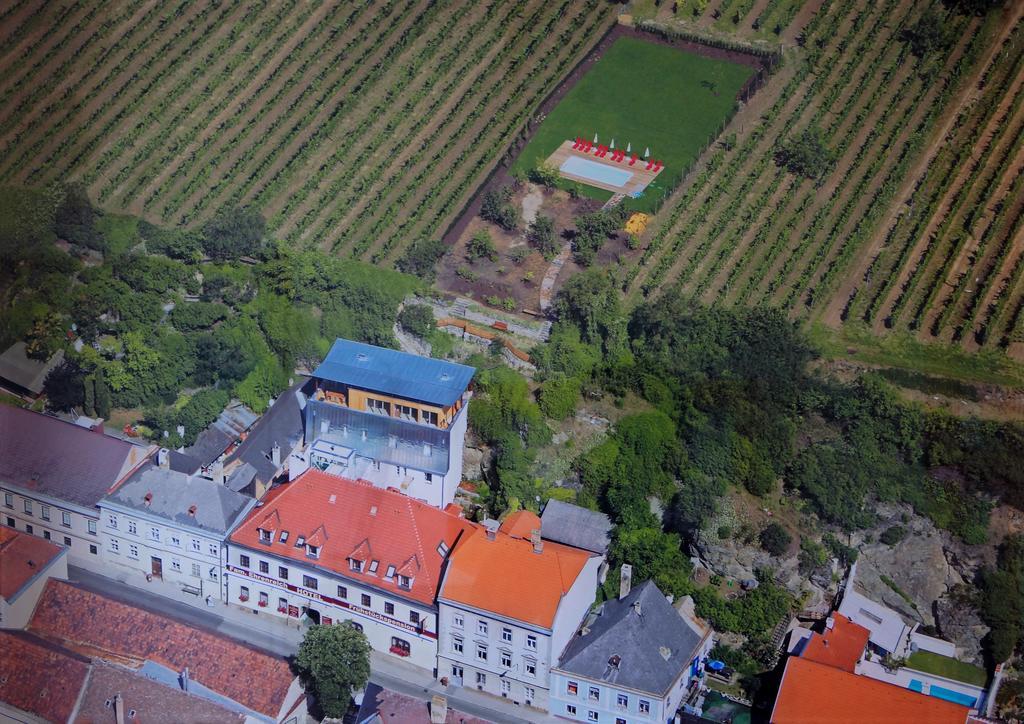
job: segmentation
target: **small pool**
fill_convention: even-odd
[[[953,690],[932,684],[929,688],[929,695],[938,698],[967,707],[972,708],[976,705],[977,701],[976,697]],[[909,682],[908,689],[923,694],[924,686],[922,681],[913,679]]]
[[[562,164],[560,168],[561,172],[617,188],[623,187],[634,176],[633,172],[616,168],[577,156],[570,156]]]

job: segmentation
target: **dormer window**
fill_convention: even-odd
[[[412,582],[412,578],[402,575],[398,575],[398,583],[399,587],[407,590],[411,589]]]
[[[349,559],[350,566],[350,570],[354,572],[362,572],[363,568],[363,561],[353,558]]]
[[[306,549],[307,556],[314,558],[318,558],[319,554],[320,546],[308,545],[307,544]]]
[[[262,528],[258,528],[259,537],[259,541],[264,544],[268,544],[272,543],[273,539],[273,532]]]
[[[369,566],[368,573],[375,574],[378,569],[379,565],[379,560],[372,560]]]
[[[306,544],[306,540],[305,536],[299,535],[301,536],[298,536],[295,543],[295,547],[302,547]]]

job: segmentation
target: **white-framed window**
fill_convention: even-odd
[[[501,680],[501,691],[502,695],[506,697],[510,694],[511,690],[511,683],[506,677]]]
[[[258,562],[259,573],[269,575],[269,562],[264,560]]]
[[[114,529],[118,529],[118,520],[117,516],[113,514],[109,514],[108,518],[108,522],[107,524],[109,528]]]
[[[239,596],[239,600],[243,601],[247,601],[249,598],[249,588],[246,586],[240,586]]]
[[[23,509],[25,514],[29,515],[33,515],[33,510],[32,501],[29,499],[23,499]]]
[[[536,676],[536,662],[531,660],[524,660],[524,670],[528,676]]]
[[[201,545],[200,540],[192,538],[191,541],[191,547],[192,551],[197,552],[201,552]]]
[[[337,594],[339,598],[343,600],[347,600],[347,587],[338,584],[337,589]]]
[[[349,561],[350,566],[350,570],[354,572],[362,572],[363,563],[361,560],[350,558]]]
[[[370,397],[367,397],[367,409],[371,412],[377,414],[390,416],[391,405],[386,401]]]
[[[488,622],[484,620],[478,620],[478,624],[477,628],[478,634],[483,635],[488,635]]]
[[[181,573],[181,561],[175,558],[171,560],[171,567],[173,571]]]
[[[500,651],[500,661],[502,666],[506,668],[511,668],[512,662],[511,652],[505,651]]]
[[[170,545],[176,547],[180,547],[181,543],[179,536],[172,534],[169,537]]]
[[[119,541],[116,539],[111,539],[109,542],[109,546],[111,551],[116,554],[120,554],[119,545]]]
[[[459,613],[455,613],[452,617],[452,626],[456,628],[464,628],[464,616]]]
[[[513,636],[512,629],[507,627],[502,627],[502,640],[506,642],[512,642]]]
[[[191,575],[196,578],[199,578],[201,575],[201,571],[199,563],[191,563]]]
[[[426,472],[425,474],[424,472],[425,481],[429,483],[432,482],[433,477],[432,473],[428,472]]]
[[[527,636],[526,646],[528,649],[537,650],[537,636],[531,634]]]
[[[273,539],[273,531],[266,530],[261,528],[258,529],[259,536],[259,540],[261,543],[268,544],[272,543]]]
[[[209,580],[214,581],[218,581],[218,570],[216,566],[210,568],[208,572],[208,576]]]
[[[128,525],[128,533],[133,535],[137,535],[137,523],[133,520],[129,520]],[[69,520],[65,523],[68,525],[71,524]]]
[[[464,670],[462,666],[452,665],[451,670],[452,672],[452,676],[461,680],[464,674]]]
[[[9,493],[5,493],[4,496],[5,502],[5,506],[9,508],[13,508],[14,507],[13,503],[14,499],[13,498],[13,494]]]
[[[149,535],[152,540],[160,542],[161,537],[161,533],[159,528],[155,527],[151,527],[149,530]]]
[[[289,575],[289,571],[287,567],[283,566],[279,566],[278,571],[278,578],[282,580],[288,580]]]
[[[387,615],[394,615],[395,610],[393,602],[386,601],[384,604],[384,613]]]
[[[88,519],[87,522],[87,532],[91,535],[97,535],[97,520]]]
[[[476,672],[476,681],[478,686],[482,686],[486,685],[486,674],[482,672]]]
[[[476,653],[476,658],[481,661],[487,661],[488,653],[487,646],[483,644],[477,644]]]
[[[267,607],[269,604],[269,593],[262,591],[258,593],[259,597],[258,603],[260,607]]]
[[[135,544],[129,544],[129,557],[133,559],[138,559],[139,555],[138,546]]]
[[[527,703],[532,702],[536,697],[536,692],[534,688],[530,687],[524,687],[524,692]]]
[[[566,704],[566,713],[570,715],[575,716],[577,712],[576,706],[571,704]]]
[[[438,415],[436,412],[426,411],[421,411],[421,421],[429,425],[438,426]]]
[[[416,421],[417,419],[416,408],[398,403],[397,407],[399,415],[402,419]]]
[[[640,714],[650,714],[650,702],[646,700],[641,699],[638,706]]]
[[[398,579],[398,585],[400,588],[408,590],[411,589],[412,582],[412,578],[399,574]]]
[[[588,710],[588,721],[593,722],[599,722],[599,712],[592,710]]]
[[[312,590],[317,590],[318,586],[318,582],[316,578],[308,575],[303,575],[302,585],[306,588]]]
[[[464,645],[462,637],[453,637],[451,645],[453,653],[462,654],[464,650]]]
[[[618,708],[623,709],[628,708],[629,702],[628,696],[624,694],[619,693],[617,696],[616,704]]]
[[[250,557],[245,554],[239,554],[239,563],[240,567],[246,568],[250,568]]]
[[[588,699],[591,701],[598,702],[600,701],[600,692],[599,688],[595,687],[589,687]]]
[[[208,546],[208,554],[213,557],[219,557],[219,548],[218,544],[214,543],[210,543]]]
[[[40,516],[45,521],[50,521],[50,507],[46,505],[41,505]]]

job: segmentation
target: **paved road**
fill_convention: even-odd
[[[100,594],[165,616],[201,629],[218,633],[249,645],[286,658],[295,655],[302,634],[300,629],[276,621],[276,617],[251,615],[238,608],[217,603],[212,608],[203,608],[140,588],[124,581],[106,577],[78,567],[69,566],[69,579],[82,587]],[[446,695],[450,707],[472,716],[496,722],[550,722],[558,720],[540,712],[520,710],[471,689],[444,688],[433,679],[432,673],[373,651],[371,658],[371,681],[385,688],[429,702],[434,694]]]

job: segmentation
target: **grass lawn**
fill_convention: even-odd
[[[597,134],[601,143],[607,144],[614,140],[617,148],[626,148],[628,142],[640,157],[649,146],[652,157],[664,161],[665,168],[641,199],[630,201],[629,206],[644,211],[652,211],[660,198],[674,187],[710,140],[735,110],[737,93],[754,72],[752,68],[727,61],[711,59],[666,46],[626,37],[619,38],[549,114],[513,166],[513,170],[527,171],[546,159],[563,141],[581,136],[591,139]],[[607,191],[580,184],[580,193],[604,201],[612,195]]]
[[[983,687],[987,680],[987,674],[985,670],[977,666],[938,654],[926,651],[918,650],[910,655],[905,664],[910,668],[954,680]]]

